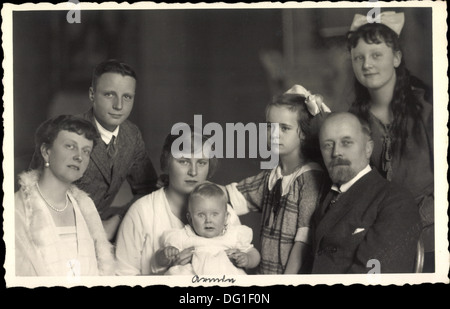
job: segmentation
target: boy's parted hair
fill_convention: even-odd
[[[92,77],[92,82],[91,86],[95,92],[98,78],[102,75],[106,73],[117,73],[123,76],[128,76],[132,77],[137,80],[136,74],[134,70],[127,64],[114,59],[110,59],[100,63],[94,69]]]
[[[297,113],[297,121],[300,131],[299,136],[302,132],[304,139],[301,144],[301,152],[305,159],[315,161],[320,163],[322,160],[318,138],[318,133],[321,122],[323,118],[322,113],[314,116],[308,111],[305,103],[306,99],[304,96],[298,94],[288,93],[284,93],[274,97],[270,103],[266,107],[266,118],[271,107],[276,106],[281,106],[286,107],[289,111]]]
[[[217,198],[221,200],[225,206],[226,208],[227,206],[228,198],[224,191],[217,185],[211,182],[207,181],[196,186],[190,194],[189,199],[189,205],[191,205],[192,200],[197,197],[208,198]]]
[[[391,131],[393,134],[393,152],[403,153],[406,149],[406,140],[408,137],[408,118],[411,117],[414,123],[413,130],[420,130],[419,122],[422,111],[422,106],[419,100],[414,93],[413,88],[419,88],[425,90],[425,100],[429,101],[432,96],[430,88],[424,82],[412,75],[406,67],[404,54],[402,53],[400,65],[395,69],[397,78],[391,103],[392,111],[394,115],[394,120],[392,124]],[[356,46],[361,39],[368,44],[379,44],[384,42],[387,46],[391,47],[394,52],[402,52],[399,36],[391,29],[385,25],[380,23],[369,23],[358,28],[357,30],[348,32],[347,37],[347,47],[349,51]],[[370,118],[370,96],[368,90],[355,78],[354,86],[355,90],[355,100],[349,110],[361,117],[367,122]],[[413,134],[416,139],[421,134]]]
[[[30,166],[31,169],[42,169],[45,163],[40,150],[42,145],[46,145],[46,147],[51,147],[59,132],[63,130],[76,133],[79,135],[83,135],[89,140],[93,141],[93,145],[95,146],[97,137],[99,139],[99,134],[92,123],[84,119],[71,115],[62,115],[48,119],[42,123],[35,132],[35,150]]]

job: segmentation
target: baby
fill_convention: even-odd
[[[184,265],[174,265],[165,274],[172,275],[245,275],[243,268],[254,268],[259,264],[260,254],[252,245],[252,231],[249,227],[242,225],[228,225],[227,197],[223,190],[218,186],[208,181],[197,186],[192,192],[189,197],[187,217],[189,224],[182,229],[170,230],[163,234],[162,238],[165,247],[163,251],[165,258],[172,262],[176,260],[180,252],[187,248],[194,248],[191,263]]]

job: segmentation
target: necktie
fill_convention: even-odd
[[[270,193],[270,204],[272,207],[272,211],[270,211],[266,214],[266,218],[265,225],[267,226],[271,226],[271,235],[273,235],[275,226],[275,222],[279,211],[281,207],[282,185],[282,178],[279,178],[272,189]]]
[[[277,214],[280,208],[280,202],[282,194],[282,178],[279,178],[274,186],[272,190],[272,209],[275,215]]]
[[[115,143],[116,139],[114,135],[113,135],[110,141],[110,142],[107,147],[107,151],[108,157],[113,160],[117,152]]]
[[[331,199],[325,211],[326,212],[327,212],[332,208],[338,200],[340,196],[341,192],[335,191],[336,190],[332,190],[330,191]]]

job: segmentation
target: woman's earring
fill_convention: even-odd
[[[49,162],[45,162],[44,167],[47,168],[50,166]]]

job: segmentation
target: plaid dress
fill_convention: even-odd
[[[325,174],[320,166],[316,163],[308,163],[287,176],[280,176],[280,166],[270,171],[264,171],[255,176],[247,178],[238,183],[227,185],[230,201],[239,216],[252,211],[262,211],[261,234],[261,262],[257,273],[264,274],[280,274],[284,273],[294,242],[299,241],[309,244],[310,240],[309,230],[311,217],[319,200],[319,193]]]

